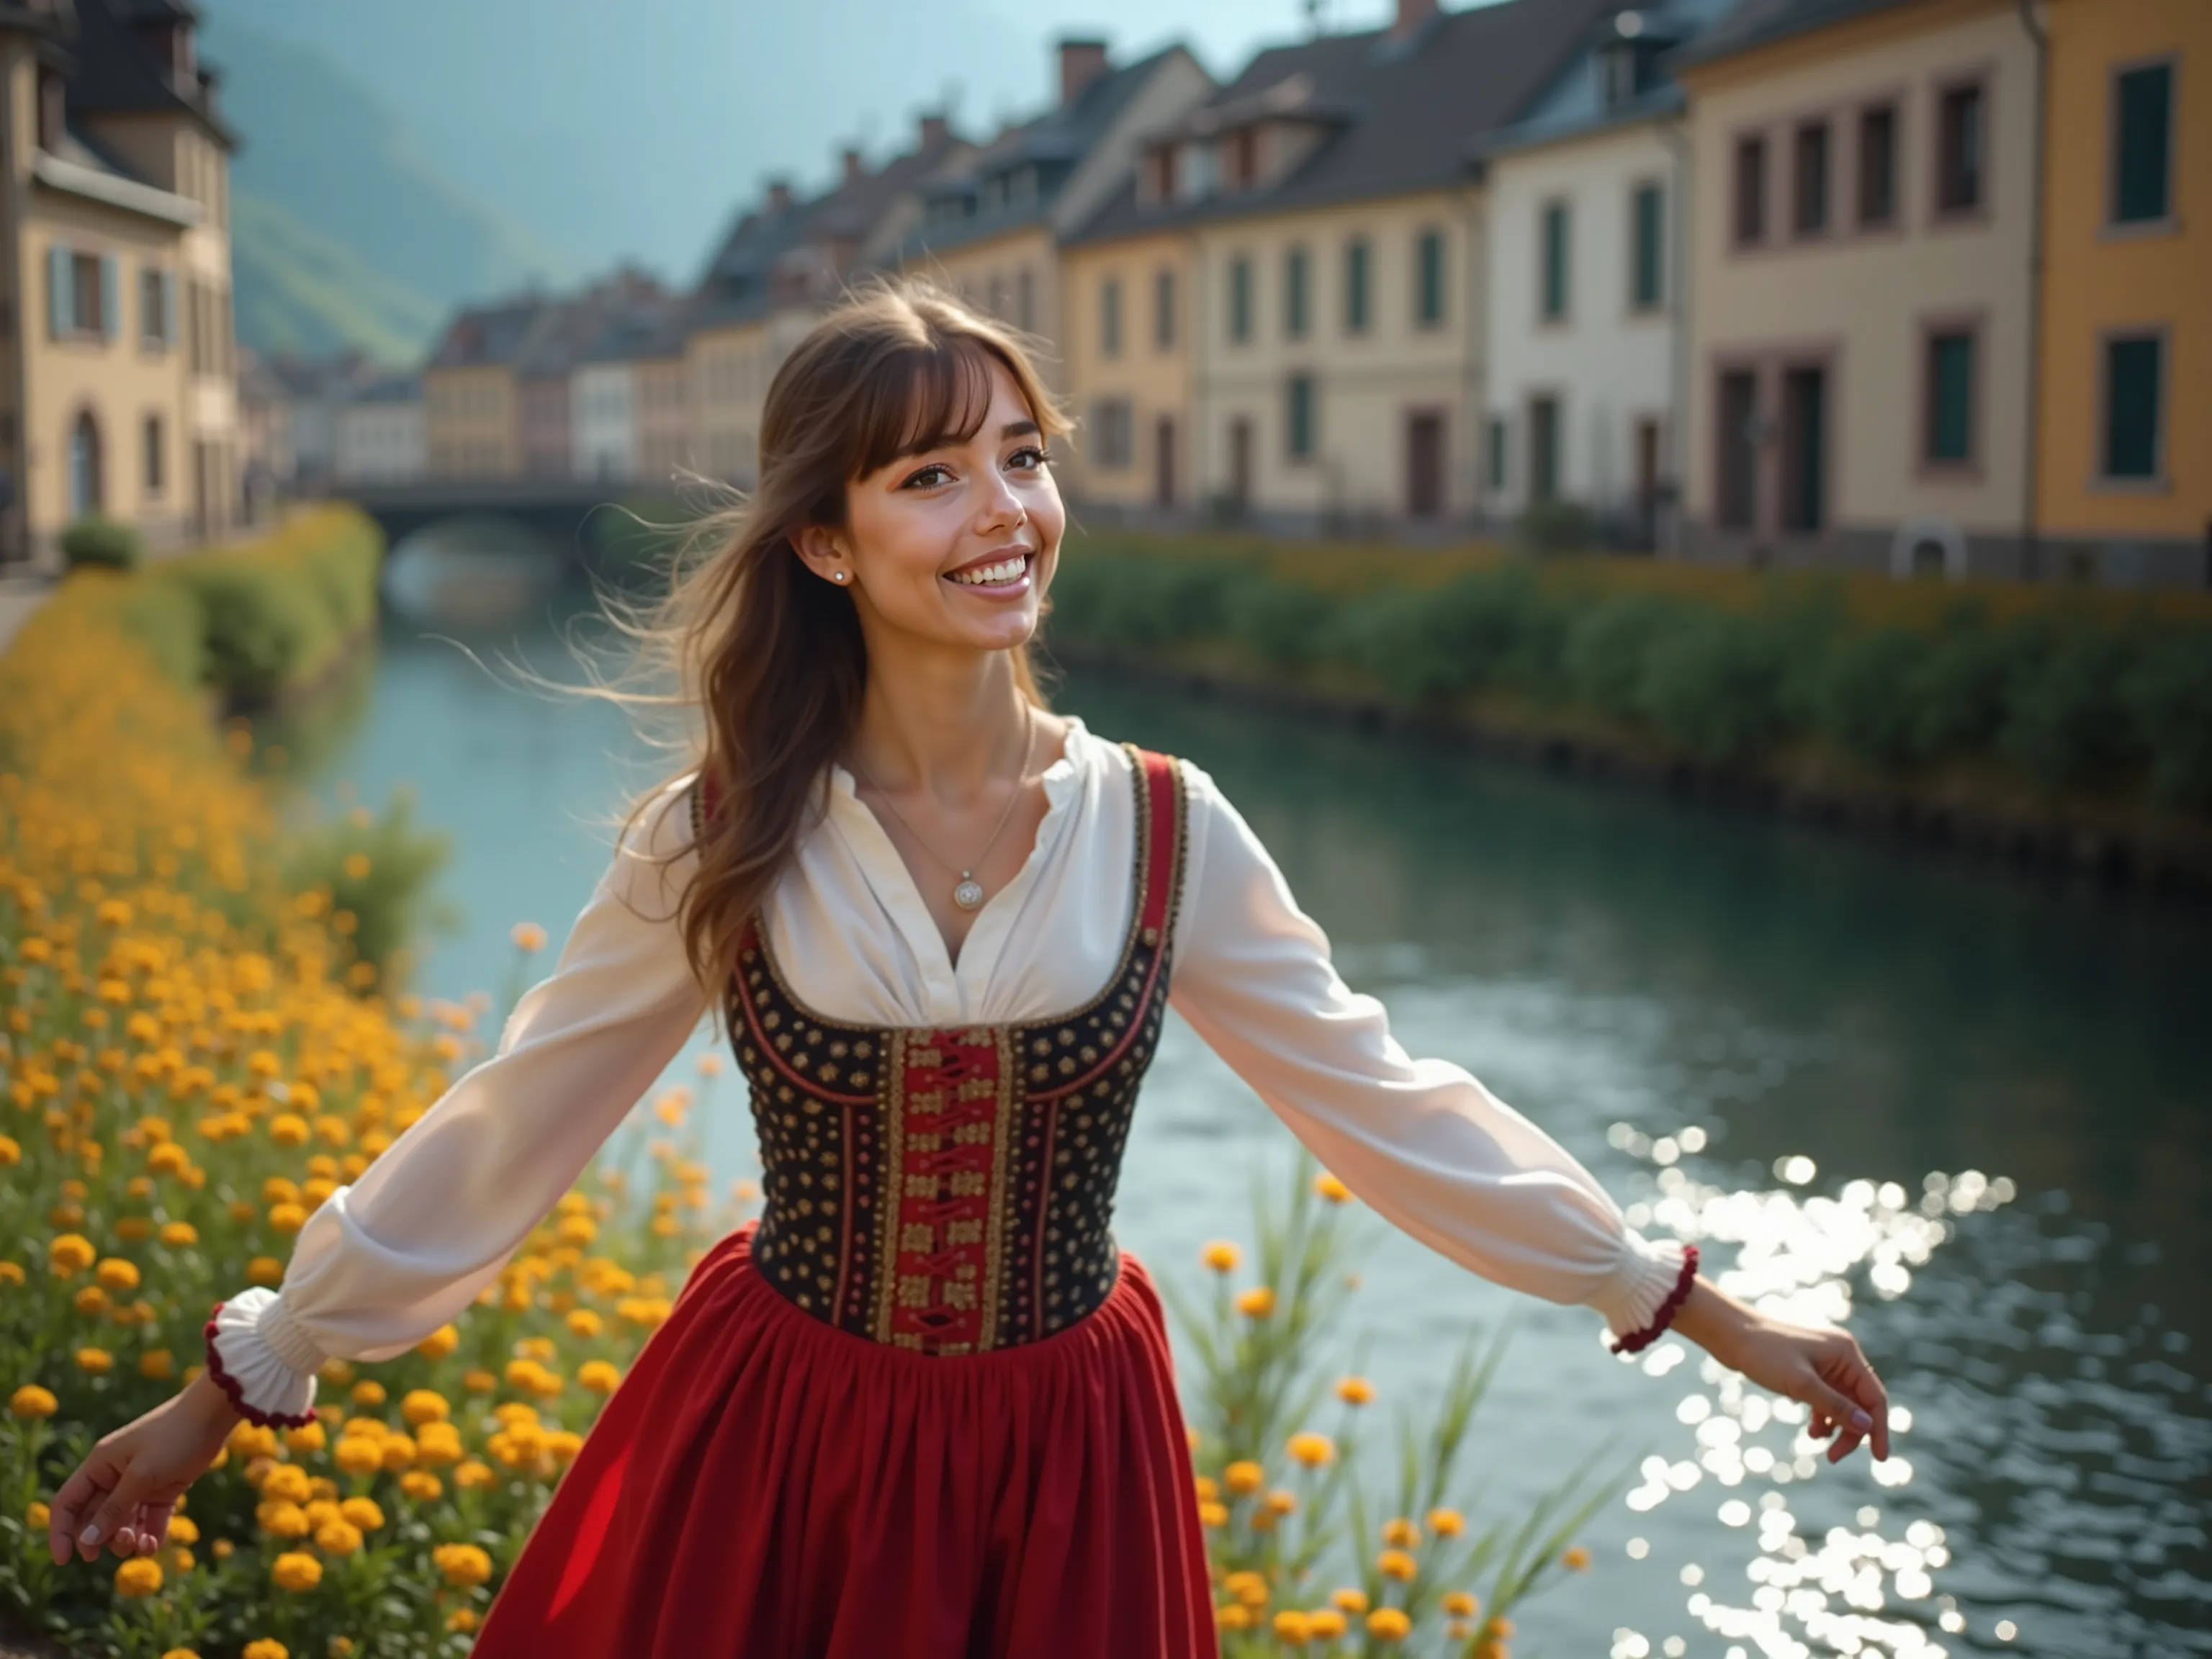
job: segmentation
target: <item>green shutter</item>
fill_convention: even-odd
[[[2116,77],[2114,94],[2118,105],[2113,129],[2115,144],[2114,217],[2120,223],[2156,221],[2167,216],[2170,161],[2172,65],[2162,64],[2132,70]]]
[[[1251,319],[1250,294],[1250,267],[1249,258],[1240,256],[1231,263],[1231,333],[1233,340],[1242,342],[1249,339]]]
[[[2156,337],[2111,340],[2106,344],[2106,412],[2104,473],[2115,479],[2154,479],[2158,477],[2162,341]]]
[[[50,246],[48,262],[48,313],[50,337],[59,338],[75,330],[72,252],[68,247],[57,244]]]
[[[1663,244],[1662,223],[1663,196],[1659,185],[1648,183],[1637,187],[1634,200],[1634,248],[1633,304],[1639,308],[1656,307],[1662,300],[1662,264]]]
[[[104,254],[100,257],[100,307],[99,331],[103,338],[112,338],[119,332],[119,262],[115,256]]]
[[[1966,333],[1934,336],[1929,342],[1929,417],[1928,433],[1928,459],[1935,462],[1963,463],[1972,460],[1973,337]]]
[[[1305,250],[1301,246],[1289,249],[1285,256],[1285,324],[1286,334],[1292,337],[1303,337],[1308,331],[1308,257]]]
[[[1348,332],[1364,332],[1368,326],[1368,278],[1369,249],[1364,239],[1355,239],[1347,245],[1346,271],[1346,326]]]
[[[1423,233],[1419,241],[1417,315],[1419,322],[1425,326],[1439,324],[1443,319],[1443,241],[1440,232],[1430,231]]]
[[[1567,307],[1568,220],[1566,205],[1562,203],[1552,203],[1544,209],[1542,224],[1542,313],[1547,320],[1565,317]]]

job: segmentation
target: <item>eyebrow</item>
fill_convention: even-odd
[[[902,450],[893,460],[903,460],[936,449],[955,447],[968,441],[956,434],[941,433],[917,441]],[[1017,437],[1041,435],[1041,428],[1033,419],[1020,419],[1006,423],[1001,428],[1000,436],[1002,442]]]

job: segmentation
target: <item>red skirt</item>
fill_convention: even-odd
[[[491,1607],[472,1651],[482,1659],[1214,1659],[1218,1650],[1195,1490],[1161,1306],[1146,1268],[1125,1251],[1117,1286],[1094,1312],[1042,1340],[981,1354],[933,1357],[860,1337],[802,1311],[765,1282],[752,1264],[748,1221],[703,1257],[586,1438]]]

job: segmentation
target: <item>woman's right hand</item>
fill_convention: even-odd
[[[176,1395],[100,1439],[59,1490],[51,1507],[48,1547],[57,1565],[66,1561],[73,1550],[91,1562],[106,1547],[120,1557],[150,1554],[163,1547],[176,1504],[188,1486],[219,1456],[240,1416],[220,1388],[203,1373]]]

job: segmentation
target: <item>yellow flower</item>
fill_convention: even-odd
[[[1210,1501],[1200,1504],[1199,1513],[1202,1526],[1208,1528],[1218,1528],[1227,1524],[1229,1514],[1226,1506],[1218,1502]]]
[[[289,1659],[289,1651],[283,1644],[273,1638],[260,1638],[247,1644],[243,1652],[242,1659]]]
[[[1420,1540],[1419,1529],[1409,1520],[1401,1517],[1386,1522],[1381,1534],[1384,1544],[1401,1549],[1410,1549],[1417,1547]]]
[[[1341,1612],[1332,1607],[1314,1610],[1307,1615],[1310,1634],[1314,1639],[1333,1640],[1342,1636],[1347,1628],[1346,1620]]]
[[[171,1562],[173,1570],[179,1574],[188,1571],[195,1564],[195,1559],[189,1549],[177,1546],[171,1550]]]
[[[1482,1636],[1486,1640],[1501,1643],[1510,1638],[1515,1632],[1515,1627],[1510,1619],[1501,1616],[1494,1616],[1483,1626]]]
[[[450,1355],[459,1346],[459,1334],[456,1327],[449,1323],[441,1327],[416,1346],[416,1352],[433,1360],[441,1359]]]
[[[285,1112],[277,1114],[269,1121],[269,1133],[271,1139],[277,1146],[290,1149],[304,1145],[311,1137],[310,1126],[304,1117],[295,1113]]]
[[[0,1167],[14,1167],[21,1162],[21,1151],[20,1144],[14,1138],[0,1133]]]
[[[361,1547],[363,1540],[360,1528],[346,1520],[335,1518],[324,1522],[316,1531],[313,1537],[317,1547],[329,1555],[340,1556],[353,1553]]]
[[[187,1247],[198,1242],[197,1230],[191,1223],[181,1221],[171,1221],[161,1225],[159,1235],[161,1243],[171,1248],[181,1248]]]
[[[18,1387],[10,1396],[9,1407],[11,1414],[21,1419],[53,1417],[58,1407],[55,1395],[42,1387],[33,1384],[24,1384]]]
[[[565,1316],[564,1322],[571,1332],[579,1338],[588,1340],[600,1334],[603,1322],[598,1312],[589,1309],[574,1309]]]
[[[143,1352],[139,1357],[138,1368],[141,1375],[151,1380],[166,1380],[174,1373],[173,1357],[167,1349],[153,1349]]]
[[[294,1452],[310,1453],[325,1449],[328,1443],[326,1431],[322,1423],[318,1419],[296,1427],[289,1428],[283,1432],[286,1443]]]
[[[1479,1598],[1467,1591],[1449,1591],[1442,1597],[1442,1606],[1446,1613],[1455,1618],[1473,1618],[1480,1609]]]
[[[1294,1460],[1309,1468],[1320,1468],[1332,1462],[1335,1455],[1334,1443],[1329,1437],[1320,1433],[1306,1432],[1291,1436],[1287,1443],[1287,1450]]]
[[[595,1359],[587,1361],[579,1367],[576,1376],[579,1384],[590,1392],[611,1395],[621,1382],[621,1371],[609,1361]]]
[[[1562,1555],[1563,1564],[1571,1570],[1580,1571],[1587,1570],[1591,1564],[1590,1552],[1583,1545],[1575,1545],[1568,1547]]]
[[[1267,1510],[1277,1515],[1286,1515],[1297,1510],[1298,1499],[1295,1494],[1286,1490],[1279,1488],[1269,1492],[1266,1499]]]
[[[309,1517],[299,1504],[287,1500],[266,1500],[256,1506],[256,1522],[263,1531],[276,1538],[295,1539],[307,1536],[312,1528]]]
[[[1262,1285],[1243,1291],[1237,1299],[1236,1305],[1239,1312],[1255,1318],[1266,1317],[1273,1312],[1275,1305],[1275,1296],[1272,1288]]]
[[[1241,1631],[1249,1628],[1253,1621],[1251,1611],[1242,1604],[1231,1602],[1216,1607],[1216,1619],[1218,1626],[1224,1631]]]
[[[363,880],[371,873],[372,861],[366,854],[356,852],[347,855],[340,867],[347,878],[356,881]]]
[[[1271,1593],[1265,1575],[1256,1571],[1245,1570],[1227,1573],[1223,1581],[1224,1589],[1243,1604],[1256,1609],[1265,1605]]]
[[[309,1474],[295,1464],[280,1463],[270,1471],[260,1489],[262,1499],[304,1503],[309,1498],[312,1490]]]
[[[400,1485],[403,1494],[418,1502],[434,1501],[442,1494],[443,1484],[438,1476],[419,1470],[410,1470],[400,1477]]]
[[[198,1541],[201,1534],[196,1522],[183,1514],[173,1514],[169,1524],[167,1535],[176,1543],[189,1545]]]
[[[480,1459],[471,1458],[459,1464],[453,1471],[453,1480],[457,1487],[463,1490],[471,1490],[495,1485],[497,1478],[494,1471]]]
[[[381,1383],[371,1379],[365,1379],[353,1385],[349,1397],[355,1405],[367,1409],[386,1403],[386,1391]]]
[[[1366,1379],[1354,1376],[1346,1376],[1336,1384],[1336,1392],[1340,1399],[1350,1405],[1363,1406],[1371,1402],[1376,1395],[1372,1383]]]
[[[275,1256],[259,1255],[251,1259],[247,1264],[246,1278],[249,1284],[261,1285],[276,1285],[282,1280],[284,1272],[284,1262]]]
[[[109,1257],[99,1261],[96,1275],[100,1284],[110,1291],[118,1293],[135,1291],[141,1283],[141,1273],[136,1264],[125,1258]]]
[[[48,1527],[51,1518],[50,1506],[41,1500],[32,1500],[26,1511],[26,1522],[28,1528],[34,1532],[45,1529]]]
[[[1356,1615],[1365,1613],[1369,1605],[1368,1598],[1363,1591],[1354,1588],[1344,1588],[1333,1593],[1331,1600],[1334,1606],[1346,1613]]]
[[[114,1573],[114,1587],[118,1595],[126,1598],[141,1598],[156,1594],[163,1584],[163,1572],[158,1563],[149,1557],[134,1557],[121,1563]]]
[[[77,1348],[76,1354],[76,1361],[80,1369],[93,1374],[103,1374],[112,1369],[113,1358],[109,1352],[100,1347],[88,1346]]]
[[[344,1519],[365,1533],[380,1528],[386,1524],[386,1516],[374,1501],[366,1497],[357,1496],[343,1499],[339,1505],[340,1513]]]
[[[463,1454],[459,1431],[450,1422],[435,1421],[422,1425],[416,1436],[416,1462],[434,1466],[457,1462]]]
[[[1352,1195],[1343,1182],[1332,1173],[1325,1171],[1315,1177],[1314,1188],[1317,1194],[1332,1204],[1342,1204],[1349,1201]]]
[[[345,1474],[357,1475],[374,1473],[383,1468],[383,1449],[380,1443],[364,1435],[349,1434],[339,1439],[332,1455],[339,1468]]]
[[[77,1233],[64,1233],[57,1237],[49,1245],[49,1261],[52,1271],[58,1277],[70,1277],[92,1265],[97,1258],[97,1252],[88,1240]]]
[[[1418,1575],[1418,1565],[1413,1556],[1403,1550],[1393,1548],[1383,1551],[1377,1558],[1377,1568],[1384,1576],[1402,1582],[1409,1582]]]
[[[437,1547],[433,1552],[434,1561],[449,1584],[463,1588],[472,1588],[489,1581],[493,1565],[487,1553],[479,1547],[469,1544],[451,1543]]]
[[[417,1426],[434,1421],[446,1419],[450,1416],[451,1407],[444,1396],[433,1389],[416,1389],[409,1390],[402,1401],[401,1414],[410,1423]]]
[[[217,1560],[228,1560],[234,1552],[235,1546],[233,1540],[226,1538],[216,1540],[211,1547],[211,1552]]]
[[[1439,1536],[1448,1538],[1459,1536],[1465,1529],[1465,1519],[1460,1512],[1448,1508],[1437,1508],[1429,1511],[1426,1519],[1431,1530]]]
[[[1310,1639],[1312,1632],[1309,1616],[1302,1611],[1285,1610],[1276,1613],[1273,1621],[1273,1632],[1279,1640],[1291,1646],[1303,1646]]]
[[[112,1303],[105,1289],[96,1284],[84,1286],[75,1293],[72,1301],[76,1311],[88,1318],[95,1318],[107,1311]]]
[[[535,923],[520,921],[511,929],[510,939],[517,949],[526,954],[534,953],[543,949],[547,942],[547,935],[544,927]]]
[[[178,1648],[164,1650],[160,1659],[200,1659],[196,1650],[183,1648]]]
[[[272,1206],[268,1213],[268,1224],[274,1231],[288,1235],[298,1233],[307,1219],[307,1212],[300,1204],[287,1202]]]
[[[445,1626],[449,1632],[465,1633],[475,1631],[479,1622],[479,1615],[472,1607],[462,1607],[454,1609],[447,1617]]]
[[[1411,1632],[1411,1621],[1404,1611],[1393,1607],[1377,1608],[1369,1614],[1366,1620],[1366,1627],[1370,1634],[1382,1641],[1402,1641]]]
[[[316,1557],[303,1552],[288,1552],[277,1556],[272,1569],[273,1580],[278,1588],[295,1592],[303,1592],[315,1589],[323,1577],[323,1565]]]
[[[273,1456],[278,1448],[275,1431],[269,1426],[242,1421],[234,1426],[226,1440],[228,1449],[243,1460],[264,1455]]]
[[[1218,1240],[1208,1243],[1201,1254],[1204,1265],[1214,1272],[1225,1274],[1234,1271],[1241,1262],[1241,1250],[1234,1242]]]

